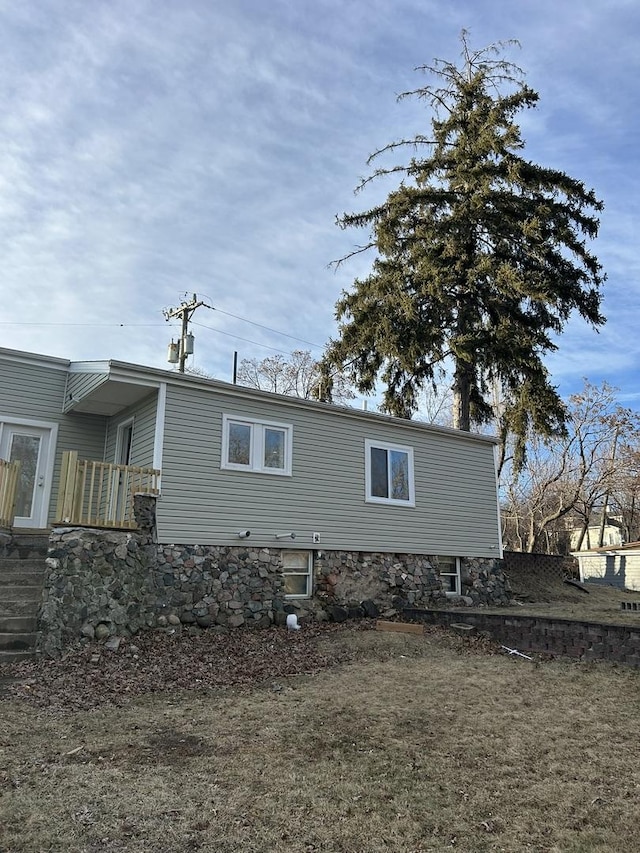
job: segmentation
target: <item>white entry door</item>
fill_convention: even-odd
[[[51,440],[51,429],[5,422],[0,425],[0,457],[10,461],[20,461],[20,473],[15,510],[14,526],[26,528],[45,528],[47,524],[47,513],[51,482],[50,460]]]

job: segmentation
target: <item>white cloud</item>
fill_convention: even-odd
[[[425,82],[413,69],[437,56],[456,59],[460,28],[469,27],[474,46],[517,36],[523,49],[510,53],[542,96],[538,110],[521,117],[529,157],[585,180],[607,202],[597,249],[610,274],[604,306],[611,319],[599,337],[573,321],[550,365],[567,390],[591,366],[615,385],[619,376],[627,394],[637,393],[633,370],[639,359],[633,329],[640,292],[636,246],[639,178],[636,158],[638,57],[633,36],[640,22],[635,2],[585,0],[580,5],[551,2],[505,4],[496,0],[463,0],[455,5],[419,0],[337,1],[188,0],[180,5],[168,0],[90,4],[72,0],[55,7],[25,0],[0,4],[5,24],[0,36],[4,65],[0,86],[0,232],[3,345],[73,358],[114,358],[162,365],[171,331],[160,310],[194,292],[208,294],[216,307],[320,345],[335,333],[334,304],[342,289],[367,271],[371,260],[360,256],[334,273],[326,266],[365,238],[336,228],[334,214],[367,206],[381,188],[354,199],[352,190],[367,171],[366,156],[379,145],[426,128],[429,115],[422,102],[395,102],[395,94]],[[194,319],[218,331],[196,327],[198,364],[228,378],[234,348],[244,357],[269,355],[258,343],[287,351],[301,344],[225,315],[201,309]],[[43,323],[86,323],[82,326],[36,325]]]

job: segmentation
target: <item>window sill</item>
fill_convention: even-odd
[[[253,474],[265,474],[270,476],[285,477],[292,477],[292,471],[273,469],[268,469],[254,468],[247,466],[238,466],[228,465],[221,464],[221,470],[223,470]]]
[[[365,497],[365,503],[387,506],[394,506],[415,508],[415,501],[407,500],[401,500],[371,497]]]

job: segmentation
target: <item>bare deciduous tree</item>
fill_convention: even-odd
[[[323,395],[321,385],[323,380],[318,361],[314,359],[308,350],[294,350],[288,359],[280,355],[268,357],[262,360],[254,359],[243,359],[239,365],[237,375],[238,383],[246,386],[279,394],[307,399],[321,399]],[[355,397],[342,375],[338,373],[332,376],[332,400],[337,403],[343,403]]]
[[[529,439],[525,464],[519,471],[511,473],[503,488],[505,494],[503,521],[505,543],[510,549],[526,551],[561,551],[567,548],[567,521],[570,517],[576,526],[581,526],[578,549],[581,544],[595,512],[605,513],[618,484],[622,482],[623,461],[616,449],[620,446],[630,447],[638,444],[638,420],[635,414],[617,405],[614,389],[604,382],[600,387],[587,383],[582,393],[571,396],[567,406],[567,435],[545,439],[535,436]]]

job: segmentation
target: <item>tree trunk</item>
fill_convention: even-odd
[[[586,535],[587,535],[589,523],[589,516],[584,521],[581,529],[579,537],[575,546],[573,550],[579,551],[582,549],[582,545]]]
[[[457,360],[452,389],[453,393],[453,428],[469,432],[471,427],[470,406],[471,387],[473,372],[472,367],[468,364]]]
[[[608,505],[607,503],[608,493],[605,497],[605,503],[602,512],[599,528],[597,547],[602,547],[604,543],[604,539],[605,529],[607,525],[608,515]]]

